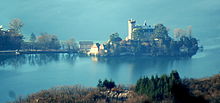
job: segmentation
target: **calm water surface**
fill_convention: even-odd
[[[218,46],[210,46],[210,47],[199,53],[191,58],[170,58],[148,57],[111,57],[107,58],[85,57],[80,57],[76,55],[72,54],[43,54],[21,55],[17,56],[11,55],[0,55],[0,80],[1,84],[0,89],[0,102],[4,102],[9,100],[13,100],[15,97],[22,96],[44,89],[47,89],[53,87],[67,85],[73,85],[80,84],[86,86],[96,86],[98,79],[106,79],[104,78],[113,79],[116,83],[127,84],[134,84],[139,77],[145,76],[149,76],[157,74],[159,75],[164,74],[169,74],[171,70],[178,70],[182,78],[186,77],[189,78],[194,78],[207,77],[220,72],[220,61],[219,63],[220,54],[219,56],[220,51]]]

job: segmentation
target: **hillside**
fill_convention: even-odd
[[[134,86],[127,87],[118,85],[114,88],[110,89],[102,88],[100,89],[99,87],[95,88],[87,88],[80,86],[68,86],[52,88],[48,90],[43,90],[37,93],[32,94],[25,98],[21,98],[14,102],[12,103],[68,103],[102,103],[116,103],[114,102],[121,103],[162,103],[160,102],[167,103],[219,103],[220,101],[220,74],[207,78],[197,79],[182,79],[181,82],[183,83],[176,85],[172,85],[171,89],[170,94],[161,97],[166,97],[161,99],[155,98],[153,98],[149,95],[141,94],[137,92],[136,92],[135,88],[138,88]],[[161,76],[161,78],[163,77],[165,76]],[[163,93],[161,94],[165,94],[167,93]],[[157,88],[160,89],[160,87]],[[152,89],[147,89],[150,90]]]
[[[211,103],[220,103],[220,74],[218,74],[216,75],[208,78],[196,79],[187,79],[183,80],[183,83],[188,86],[189,89],[191,93],[195,95],[195,96],[199,96],[204,98],[204,99],[209,101]]]

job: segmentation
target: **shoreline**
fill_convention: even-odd
[[[133,57],[163,57],[178,58],[190,58],[193,56],[187,55],[148,55],[144,54],[134,55],[135,54],[131,55],[132,54],[124,55],[89,55],[85,53],[81,53],[77,51],[61,50],[18,50],[20,51],[16,50],[7,50],[5,51],[0,51],[0,55],[15,55],[30,54],[40,54],[55,53],[75,53],[79,55],[79,56],[86,57],[98,57],[102,58],[111,57],[128,57],[126,56]]]
[[[20,51],[16,50],[8,50],[6,51],[0,51],[0,55],[6,55],[11,54],[15,55],[26,54],[36,54],[51,53],[79,53],[75,51],[63,50],[18,50]]]

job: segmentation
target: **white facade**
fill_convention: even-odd
[[[132,37],[133,27],[134,29],[136,21],[132,19],[131,19],[129,20],[128,21],[128,35],[127,39],[130,40]]]
[[[91,48],[89,52],[88,53],[88,54],[93,55],[97,55],[99,52],[99,50],[96,44],[94,44]]]

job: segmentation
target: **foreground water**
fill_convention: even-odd
[[[220,72],[220,63],[219,61],[220,55],[218,55],[220,51],[218,46],[212,46],[199,53],[191,58],[170,58],[148,57],[111,57],[107,58],[85,57],[80,57],[74,54],[43,54],[21,55],[17,56],[13,55],[0,55],[0,80],[1,84],[0,89],[0,102],[4,102],[10,100],[12,100],[20,96],[24,96],[28,94],[53,87],[67,85],[73,85],[80,84],[84,86],[96,86],[98,79],[103,79],[107,78],[116,81],[116,83],[125,84],[127,85],[135,83],[137,79],[143,76],[149,76],[157,74],[169,74],[171,70],[178,70],[182,78],[198,78],[210,76]]]

